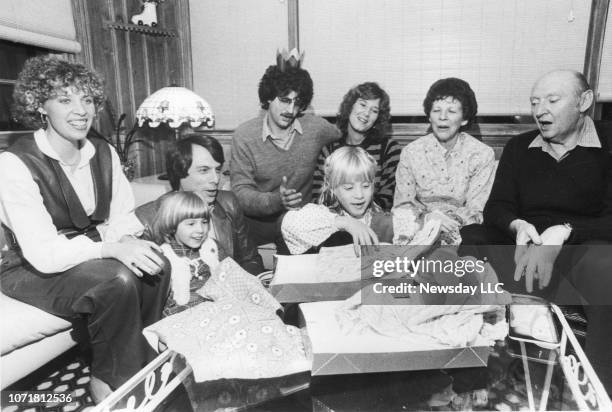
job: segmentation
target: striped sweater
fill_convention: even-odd
[[[376,160],[378,167],[375,179],[375,184],[374,201],[385,210],[389,210],[393,205],[395,186],[395,175],[401,152],[401,147],[397,141],[386,137],[382,140],[376,140],[367,137],[358,145],[365,150]],[[313,194],[312,200],[316,202],[320,195],[323,182],[325,160],[334,150],[347,145],[345,138],[324,146],[317,159],[317,165],[314,173],[312,190]],[[381,149],[385,152],[381,156]]]

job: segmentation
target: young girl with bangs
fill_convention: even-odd
[[[205,300],[202,296],[196,293],[206,282],[210,276],[210,271],[218,264],[223,253],[216,241],[208,236],[210,215],[208,206],[199,196],[192,192],[179,191],[166,194],[163,198],[151,229],[153,239],[158,243],[171,264],[171,293],[163,310],[164,317],[180,312]]]
[[[376,160],[362,148],[355,146],[344,146],[334,151],[325,161],[322,191],[317,204],[307,204],[300,209],[287,212],[282,222],[281,230],[285,241],[292,254],[299,254],[320,246],[336,246],[354,243],[356,254],[360,245],[375,245],[381,243],[401,242],[412,239],[418,228],[414,219],[403,215],[403,210],[396,216],[382,210],[373,199],[375,177],[377,169]]]

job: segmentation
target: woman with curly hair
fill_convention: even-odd
[[[376,171],[374,197],[375,203],[384,209],[391,209],[395,187],[395,170],[397,166],[401,149],[398,143],[386,136],[389,128],[390,116],[390,100],[388,94],[375,82],[366,82],[352,88],[344,97],[339,109],[336,124],[342,134],[342,138],[338,141],[330,144],[323,148],[318,158],[313,183],[313,201],[319,198],[323,181],[323,168],[326,158],[335,150],[344,146],[358,146],[367,151],[375,160],[378,166]]]
[[[458,230],[463,226],[475,223],[482,223],[484,206],[487,200],[493,182],[495,167],[493,149],[463,131],[474,121],[477,111],[477,104],[474,92],[466,81],[456,78],[447,78],[436,81],[430,88],[423,103],[424,110],[429,120],[431,132],[409,144],[402,150],[396,176],[397,184],[394,201],[394,209],[403,208],[410,208],[419,220],[436,219],[440,221],[443,234],[442,239],[444,243],[457,245],[462,241]]]
[[[38,129],[30,135],[21,137],[0,156],[0,220],[9,238],[10,250],[3,255],[2,293],[53,314],[70,319],[85,321],[92,351],[90,392],[94,401],[100,401],[142,368],[153,354],[141,334],[143,327],[159,319],[167,296],[169,276],[150,277],[163,271],[165,265],[155,244],[132,237],[143,228],[133,213],[134,199],[130,186],[122,171],[118,156],[106,141],[88,135],[95,116],[105,99],[103,82],[99,75],[82,65],[49,56],[40,56],[28,60],[18,78],[14,93],[14,115],[23,125]]]

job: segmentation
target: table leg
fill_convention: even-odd
[[[549,354],[546,374],[543,388],[541,397],[539,410],[546,410],[548,399],[554,365],[554,361],[557,353],[556,350],[550,350]]]
[[[525,376],[526,388],[530,410],[535,410],[535,405],[531,383],[531,379],[529,369],[525,344],[523,341],[519,341],[521,352],[524,372]]]

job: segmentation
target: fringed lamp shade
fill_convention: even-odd
[[[211,128],[214,124],[214,115],[210,106],[205,100],[187,88],[186,87],[165,87],[159,90],[147,97],[137,110],[136,117],[140,126],[147,122],[150,127],[156,127],[162,123],[166,123],[172,128],[177,129],[182,123],[189,123],[191,127],[197,127],[203,124]]]

